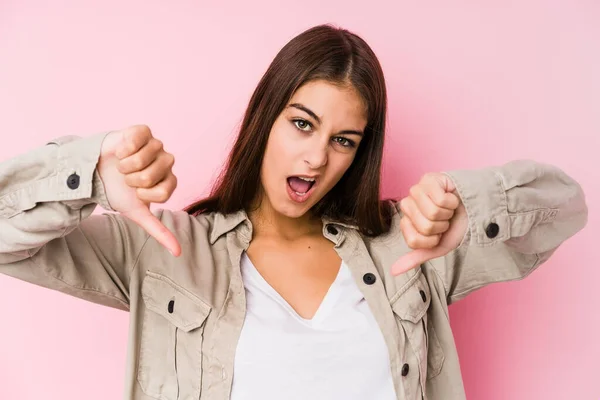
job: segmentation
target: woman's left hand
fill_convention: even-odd
[[[460,245],[468,227],[468,217],[464,206],[450,177],[441,173],[428,173],[423,176],[418,184],[411,187],[409,195],[401,200],[400,205],[403,215],[400,222],[400,227],[406,242],[413,250],[399,258],[393,265],[391,271],[392,275],[398,275],[416,267],[429,260],[446,255]]]

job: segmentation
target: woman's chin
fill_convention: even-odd
[[[312,202],[298,203],[288,200],[279,203],[275,210],[280,214],[288,218],[300,218],[304,216],[309,212],[312,207]]]
[[[276,209],[278,213],[285,217],[295,219],[303,217],[303,216],[311,209],[304,206],[300,207],[296,205],[297,206],[292,206],[286,205],[286,206]]]

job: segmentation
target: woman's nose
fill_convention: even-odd
[[[327,164],[327,151],[326,147],[318,145],[320,146],[315,146],[307,151],[305,157],[305,162],[313,169],[319,169]]]

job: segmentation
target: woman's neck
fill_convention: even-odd
[[[322,228],[322,222],[320,218],[314,216],[309,212],[297,218],[291,218],[281,214],[275,210],[270,206],[268,201],[263,201],[259,207],[248,214],[253,227],[253,237],[269,237],[287,240],[293,240],[321,233]]]

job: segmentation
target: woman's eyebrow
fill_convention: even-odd
[[[363,135],[365,134],[361,131],[349,130],[345,130],[338,133],[341,134],[352,134],[357,135],[361,137],[365,136]]]
[[[317,121],[317,123],[321,124],[321,119],[311,110],[307,107],[299,103],[293,103],[288,106],[289,107],[293,107],[303,111],[310,115],[313,118]]]

